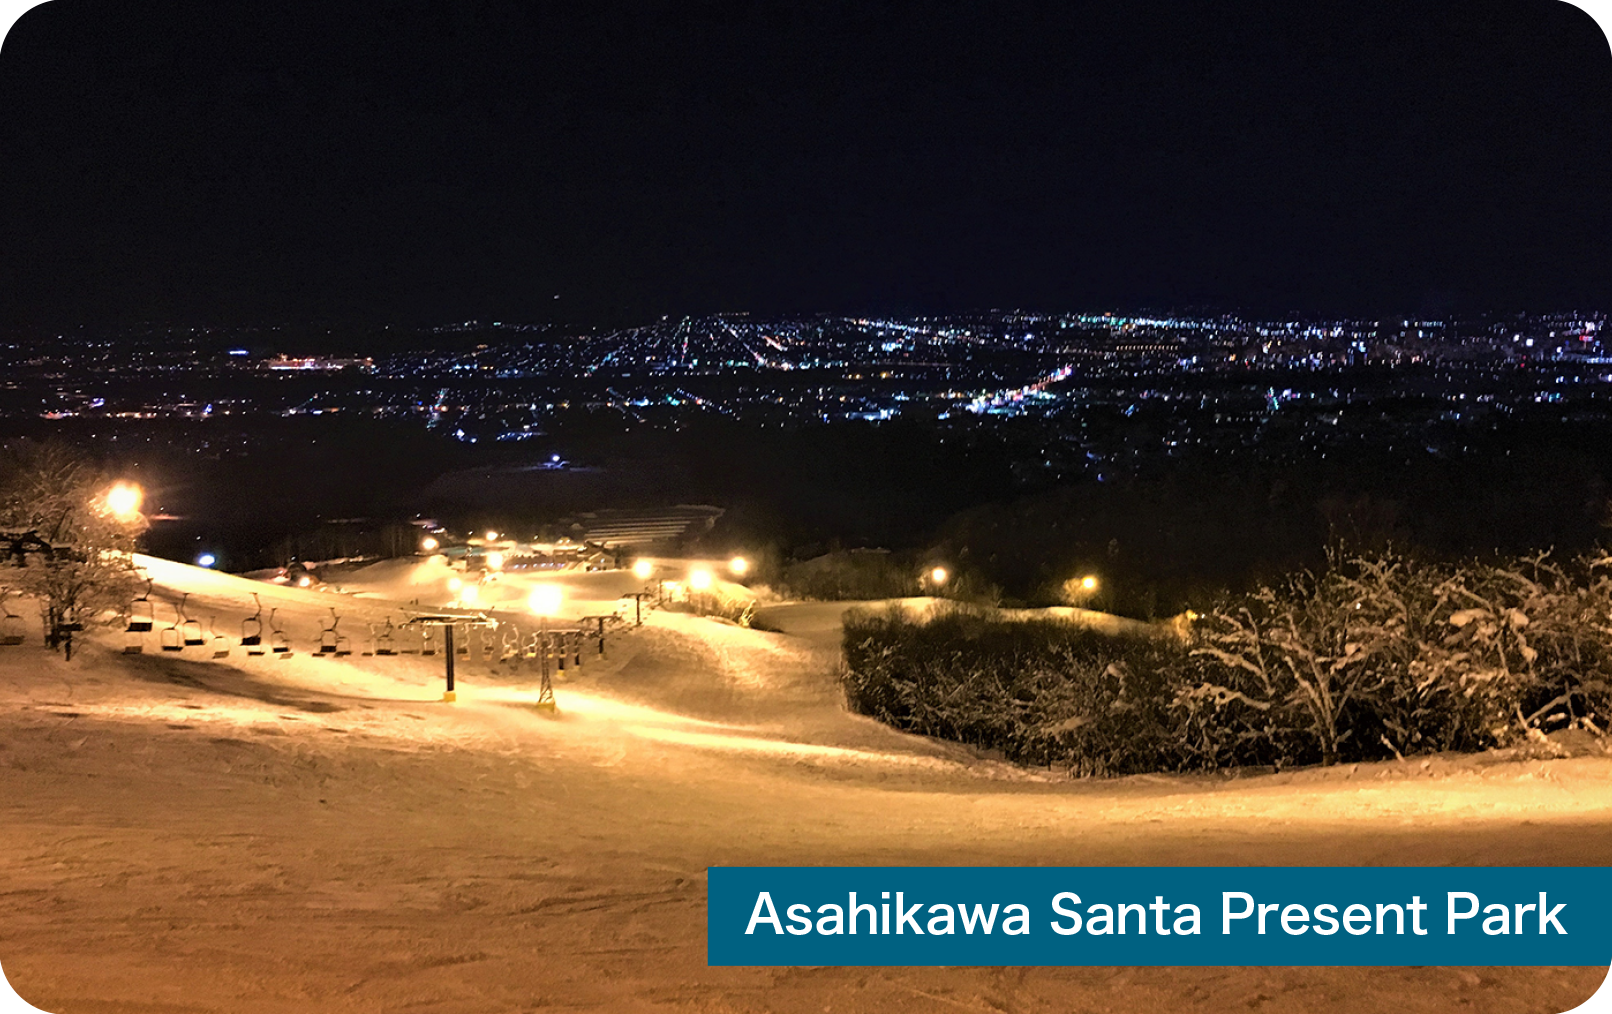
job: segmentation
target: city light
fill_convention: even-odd
[[[435,537],[427,536],[421,540],[420,545],[421,549],[427,552],[435,551],[441,545]]]
[[[106,506],[111,515],[120,522],[132,521],[139,516],[143,500],[143,492],[140,486],[128,482],[120,481],[113,484],[105,495]]]
[[[712,574],[706,569],[695,569],[690,572],[689,579],[689,586],[696,591],[703,591],[709,589],[712,584]]]
[[[632,568],[633,573],[639,580],[648,580],[653,573],[654,567],[650,560],[641,558],[635,562]]]
[[[735,556],[729,563],[729,568],[734,574],[742,576],[749,570],[749,563],[743,556]]]
[[[557,614],[560,609],[563,597],[561,588],[553,585],[538,585],[533,590],[528,599],[528,606],[534,614],[544,617],[551,617]]]

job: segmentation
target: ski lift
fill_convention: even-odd
[[[184,618],[179,604],[175,603],[174,607],[176,616],[173,624],[161,630],[159,636],[161,650],[168,652],[177,652],[182,651],[184,644],[184,635],[182,629]]]
[[[263,624],[261,616],[261,603],[258,594],[253,592],[253,597],[256,604],[256,613],[242,620],[240,645],[250,655],[256,656],[265,654],[265,647],[263,643]]]
[[[481,649],[481,657],[484,662],[493,662],[498,649],[489,633],[489,632],[478,629],[478,638]]]
[[[273,654],[282,660],[290,657],[293,653],[290,646],[288,636],[276,621],[277,608],[271,608],[271,614],[269,619],[270,635],[270,649]]]
[[[432,631],[434,629],[432,625],[422,624],[420,627],[422,635],[420,654],[425,657],[435,656],[437,651]]]
[[[132,634],[141,634],[151,631],[154,625],[153,607],[149,597],[153,586],[152,578],[146,576],[147,586],[146,591],[130,602],[126,632]]]
[[[216,614],[209,618],[208,629],[211,635],[210,640],[212,651],[212,656],[215,660],[228,657],[230,653],[230,646],[227,638],[217,632],[216,627]]]
[[[182,619],[183,646],[188,647],[199,647],[206,643],[199,620],[190,619],[185,611],[189,593],[184,593],[179,608]]]
[[[8,606],[4,605],[4,599],[11,593],[9,588],[0,589],[0,610],[4,610],[4,615],[0,617],[0,645],[9,646],[22,645],[25,635],[25,622],[22,617],[12,613]]]

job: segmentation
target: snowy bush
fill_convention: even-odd
[[[1097,774],[1257,764],[1278,766],[1378,759],[1447,750],[1473,751],[1511,744],[1572,726],[1603,734],[1612,711],[1612,557],[1556,563],[1547,554],[1496,563],[1436,564],[1385,554],[1335,559],[1329,568],[1220,602],[1194,623],[1188,638],[1107,635],[1056,621],[1014,621],[989,611],[956,609],[922,621],[903,612],[853,613],[845,620],[845,687],[850,707],[906,730],[1000,750],[1010,759]]]
[[[1057,621],[1004,621],[989,613],[959,607],[920,621],[898,608],[881,613],[853,612],[845,620],[845,687],[850,708],[905,730],[1001,751],[1007,758],[1025,763],[1064,765],[1079,773],[1112,774],[1158,769],[1162,757],[1174,755],[1168,724],[1169,695],[1164,681],[1172,668],[1166,656],[1184,654],[1180,646],[1164,639],[1110,636]]]

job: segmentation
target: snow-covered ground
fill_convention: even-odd
[[[543,1009],[618,1011],[1562,1011],[1592,993],[1606,969],[813,969],[707,968],[703,876],[708,865],[1103,865],[1612,864],[1612,758],[1590,743],[1569,757],[1435,759],[1258,776],[1143,777],[1091,783],[1001,764],[958,746],[906,736],[843,711],[833,678],[841,604],[779,604],[759,611],[767,631],[659,611],[556,680],[557,713],[535,711],[536,665],[458,658],[459,701],[442,703],[442,656],[365,657],[370,626],[454,601],[440,561],[390,561],[330,579],[348,594],[265,585],[172,563],[149,561],[159,598],[190,591],[189,614],[235,635],[258,593],[294,642],[290,658],[201,649],[122,655],[122,632],[101,632],[70,664],[32,644],[0,650],[0,962],[22,997],[51,1012],[320,1011],[505,1012]],[[534,582],[564,586],[560,623],[614,611],[620,595],[644,585],[626,573],[502,577],[483,600],[496,616],[535,630],[525,603]],[[310,654],[334,604],[354,654],[337,660]]]

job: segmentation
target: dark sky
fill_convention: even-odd
[[[503,3],[472,0],[310,4],[51,1],[22,18],[0,51],[0,325],[151,320],[218,324],[270,320],[616,320],[708,311],[932,311],[1021,306],[1035,309],[1214,306],[1382,314],[1612,306],[1612,52],[1592,19],[1559,0],[1454,0],[1448,3],[986,3]]]

